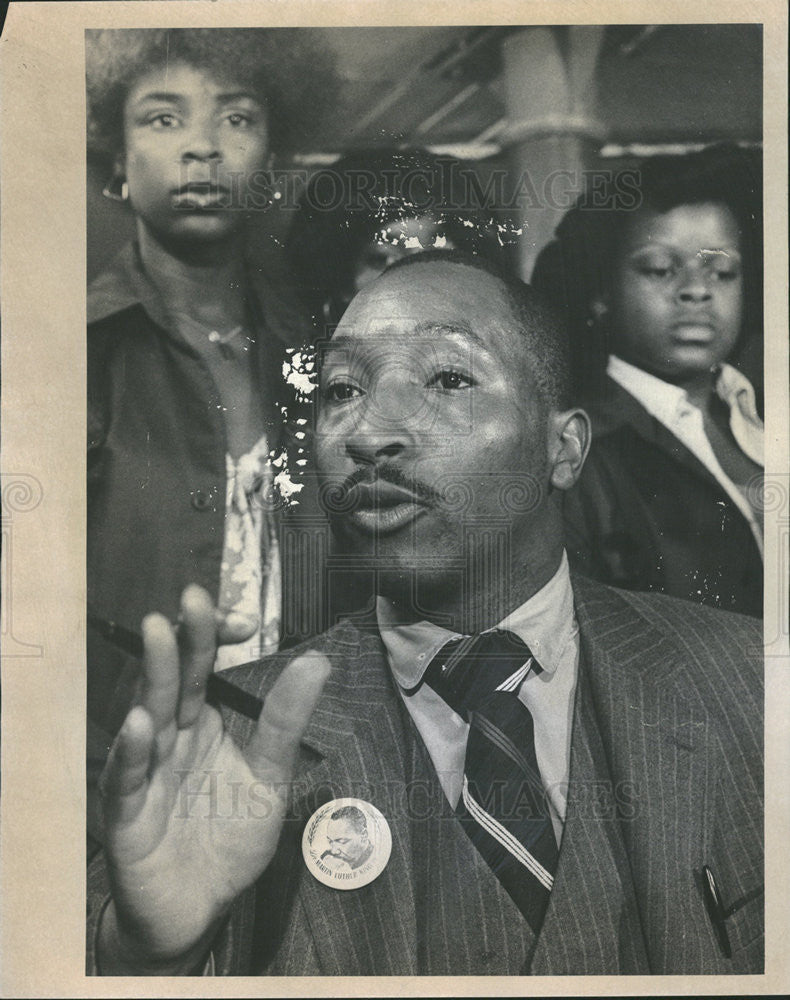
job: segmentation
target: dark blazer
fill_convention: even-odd
[[[576,576],[573,582],[581,640],[580,673],[574,712],[568,806],[555,884],[538,940],[455,820],[423,744],[394,688],[378,630],[344,623],[314,641],[335,666],[306,733],[291,809],[275,859],[257,886],[239,900],[215,953],[219,971],[229,974],[334,975],[757,973],[763,969],[762,684],[760,630],[754,621],[659,596],[621,593]],[[364,888],[344,893],[321,884],[307,871],[299,845],[306,820],[321,803],[349,795],[374,803],[388,819],[394,840],[391,859],[379,878]],[[726,959],[705,908],[702,866],[711,867],[731,914],[725,922],[733,956]],[[264,696],[289,657],[281,655],[234,670],[234,681]],[[251,722],[229,712],[227,723],[238,741],[248,739]]]
[[[588,409],[593,422],[593,444],[578,485],[565,496],[566,543],[572,568],[601,581],[624,589],[656,591],[761,618],[763,601],[763,566],[760,552],[745,517],[702,463],[631,395],[608,377],[603,392]]]

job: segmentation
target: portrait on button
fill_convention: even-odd
[[[356,871],[369,859],[373,851],[373,845],[370,841],[366,816],[357,806],[349,805],[337,809],[330,815],[326,832],[328,846],[321,856],[321,860],[335,871]]]
[[[303,838],[303,853],[305,862],[315,877],[324,884],[343,889],[352,889],[366,885],[378,876],[389,860],[391,849],[391,835],[387,821],[376,807],[359,799],[337,799],[326,804],[316,811],[306,826]]]

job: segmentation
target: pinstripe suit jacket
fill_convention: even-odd
[[[755,621],[665,597],[615,591],[580,577],[573,578],[582,654],[574,716],[567,815],[554,887],[538,940],[455,821],[423,745],[391,681],[378,631],[343,623],[310,644],[327,654],[334,667],[304,740],[292,807],[274,862],[258,884],[237,902],[218,951],[219,969],[228,974],[323,975],[472,975],[476,974],[757,973],[763,970],[762,698],[761,633]],[[392,857],[382,874],[366,887],[344,893],[321,884],[306,870],[300,844],[305,821],[321,803],[349,795],[375,803],[389,820],[393,838]],[[712,868],[730,915],[726,922],[733,957],[725,958],[705,906],[701,876],[703,864]],[[235,682],[263,696],[292,652],[235,669]],[[250,722],[230,714],[227,725],[242,742],[249,734]]]

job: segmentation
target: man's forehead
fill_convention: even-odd
[[[490,346],[486,337],[477,333],[470,324],[462,320],[451,321],[424,319],[416,316],[395,320],[391,317],[383,317],[379,320],[374,319],[364,324],[347,323],[338,327],[330,343],[332,348],[342,348],[359,344],[360,341],[381,341],[392,343],[398,340],[435,342],[443,338],[469,345],[485,350]]]
[[[368,286],[352,301],[332,339],[338,343],[390,336],[436,339],[443,337],[462,340],[480,348],[490,347],[493,327],[511,327],[515,324],[512,310],[497,279],[475,268],[446,262],[437,262],[406,266],[384,274]]]

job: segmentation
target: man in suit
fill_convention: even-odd
[[[89,967],[100,974],[197,974],[351,975],[694,973],[762,971],[762,794],[760,632],[752,621],[661,596],[621,593],[569,574],[562,539],[562,495],[577,479],[588,447],[588,418],[567,399],[567,352],[562,332],[531,290],[472,258],[437,251],[398,263],[355,299],[323,354],[316,445],[330,519],[345,551],[375,569],[378,598],[370,618],[341,622],[305,647],[233,670],[234,684],[265,699],[259,722],[227,710],[224,719],[204,699],[215,646],[214,608],[199,587],[184,591],[178,634],[161,615],[143,622],[145,686],[117,739],[103,781],[109,897],[92,908]],[[382,813],[391,834],[392,852],[377,878],[348,892],[314,876],[303,848],[320,811],[336,800],[352,800]]]

